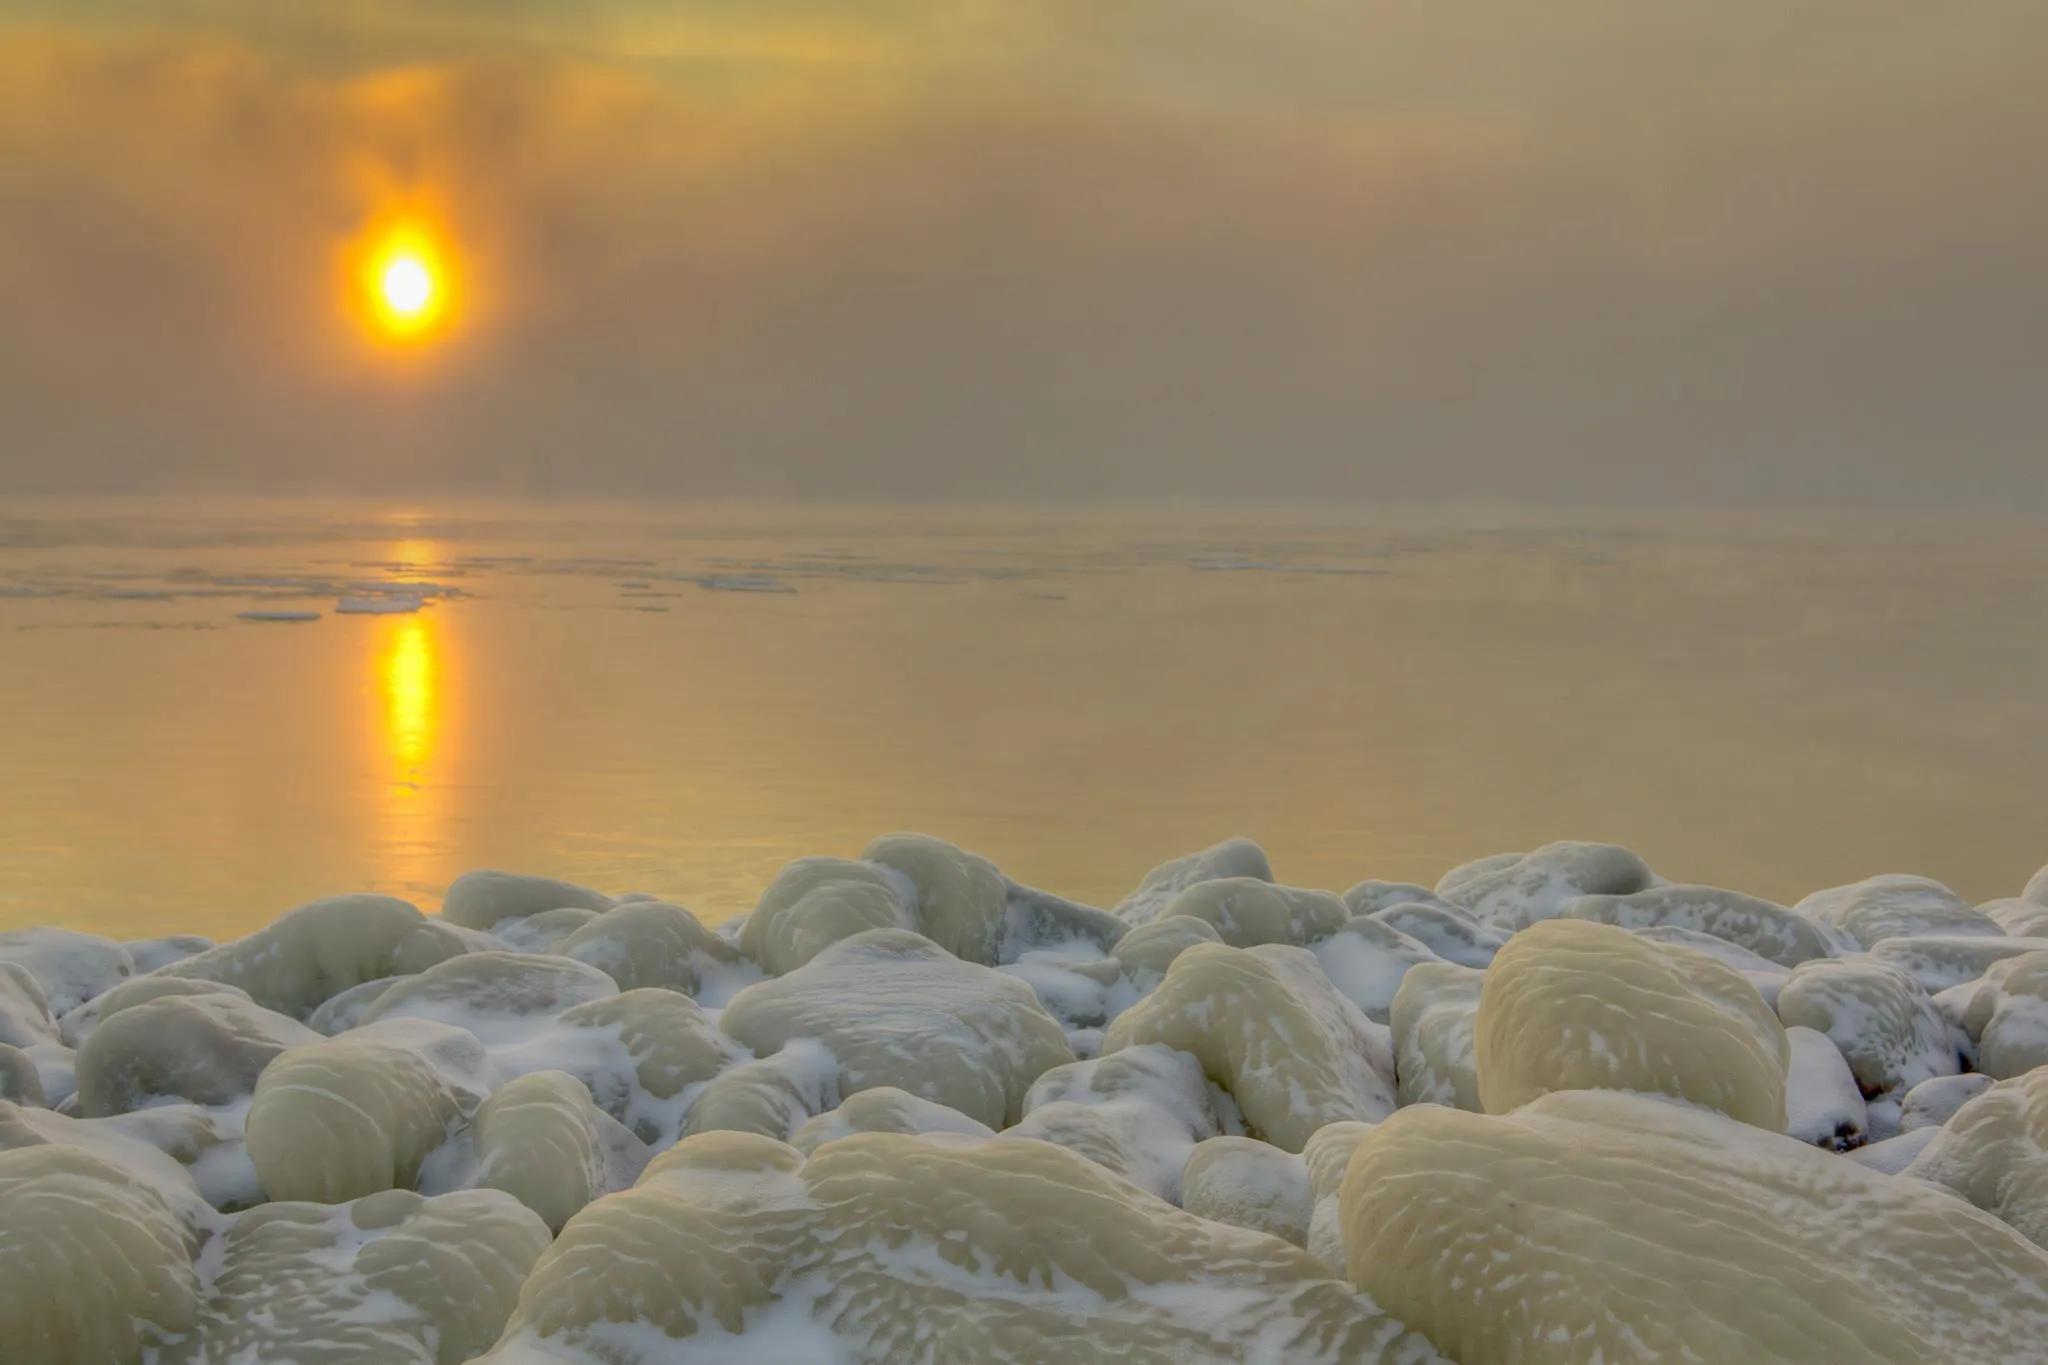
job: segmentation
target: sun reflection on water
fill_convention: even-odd
[[[414,897],[436,884],[443,800],[438,765],[444,726],[446,642],[431,608],[415,615],[388,618],[375,658],[375,686],[382,706],[381,749],[374,766],[380,789],[380,881],[397,893]]]

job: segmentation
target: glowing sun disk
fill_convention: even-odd
[[[401,255],[388,263],[383,270],[380,282],[382,296],[392,311],[401,316],[409,317],[418,315],[431,304],[435,291],[434,278],[427,265],[416,256]]]

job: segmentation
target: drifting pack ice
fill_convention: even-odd
[[[0,1350],[10,1365],[818,1365],[1269,1362],[1273,1365],[1676,1365],[2023,1365],[2048,1344],[2048,869],[2018,897],[1973,907],[1930,880],[1884,875],[1783,906],[1724,889],[1668,884],[1625,848],[1563,843],[1459,866],[1433,888],[1367,880],[1341,894],[1278,885],[1260,848],[1237,839],[1161,866],[1111,912],[1015,884],[987,860],[924,835],[889,835],[855,859],[803,858],[780,873],[750,914],[712,928],[672,903],[489,870],[459,878],[436,916],[382,895],[316,900],[241,940],[118,942],[54,927],[0,934]]]

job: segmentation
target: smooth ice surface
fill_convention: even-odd
[[[1406,973],[1390,1007],[1390,1028],[1400,1104],[1441,1104],[1477,1112],[1481,1110],[1475,1055],[1476,1028],[1484,975],[1482,970],[1446,963],[1420,965]]]
[[[1254,1139],[1222,1135],[1203,1141],[1192,1150],[1181,1172],[1182,1206],[1189,1212],[1211,1220],[1263,1232],[1305,1248],[1315,1201],[1306,1160]]]
[[[1484,969],[1507,939],[1507,935],[1481,923],[1466,911],[1446,903],[1434,903],[1433,893],[1430,902],[1400,901],[1366,915],[1422,943],[1447,962]]]
[[[1205,881],[1240,877],[1272,882],[1273,876],[1266,852],[1250,839],[1233,838],[1157,866],[1145,875],[1138,888],[1115,907],[1114,914],[1135,926],[1147,924],[1172,913],[1169,908],[1173,900],[1186,889]]]
[[[1874,948],[1888,938],[1933,935],[2003,935],[2004,929],[1941,883],[1923,877],[1900,874],[1886,874],[1814,893],[1801,900],[1794,909],[1845,931],[1865,948]]]
[[[1831,926],[1811,916],[1741,893],[1703,886],[1667,885],[1623,895],[1590,895],[1570,901],[1562,908],[1562,915],[1639,930],[1663,927],[1691,930],[1724,940],[1788,969],[1813,958],[1833,956],[1854,946]]]
[[[1869,1121],[1865,1101],[1846,1060],[1826,1035],[1801,1026],[1785,1029],[1790,1049],[1786,1081],[1787,1103],[1787,1134],[1809,1144],[1836,1151],[1846,1151],[1865,1145],[1869,1138]]]
[[[1905,1174],[1946,1187],[2005,1222],[2040,1247],[2048,1248],[2048,1070],[2039,1070],[1998,1083],[1964,1103],[1906,1169]]]
[[[1627,895],[1649,888],[1656,878],[1642,859],[1629,850],[1613,845],[1558,841],[1526,854],[1499,854],[1459,866],[1446,873],[1436,886],[1437,896],[1474,914],[1480,921],[1509,933],[1560,914],[1565,904],[1578,897],[1595,894]]]

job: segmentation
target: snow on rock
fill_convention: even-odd
[[[1845,931],[1867,950],[1890,938],[1931,935],[2004,935],[2004,929],[1937,881],[1922,877],[1887,873],[1843,886],[1818,891],[1801,900],[1794,909]]]
[[[683,1133],[689,1136],[713,1132],[741,1132],[787,1141],[807,1122],[841,1104],[837,1063],[832,1054],[813,1039],[797,1039],[768,1057],[745,1061],[724,1071],[705,1084],[688,1108]]]
[[[802,1124],[791,1139],[791,1144],[806,1156],[828,1142],[859,1133],[891,1133],[909,1135],[949,1134],[962,1139],[977,1140],[995,1136],[995,1130],[957,1111],[892,1087],[879,1087],[854,1094],[837,1107]]]
[[[1751,985],[1723,963],[1690,949],[1658,944],[1621,929],[1584,920],[1560,919],[1538,923],[1513,937],[1485,974],[1476,1023],[1475,1058],[1480,1101],[1488,1113],[1504,1114],[1551,1092],[1594,1088],[1669,1095],[1781,1134],[1786,1128],[1786,1071],[1790,1051],[1782,1025]]]
[[[1977,1042],[1977,1069],[1997,1079],[2016,1078],[2048,1063],[2048,952],[2034,952],[1995,963],[1969,993],[1963,1020],[1964,1031]]]
[[[2001,926],[2008,935],[2018,938],[2033,937],[2048,937],[2048,905],[2022,898],[2006,898],[1983,903],[1976,908]]]
[[[1894,1176],[1904,1172],[1940,1131],[1936,1126],[1901,1133],[1847,1151],[1843,1158],[1867,1169]]]
[[[1996,1079],[1978,1072],[1939,1077],[1922,1082],[1906,1093],[1901,1106],[1900,1128],[1903,1133],[1944,1126],[1968,1101],[1996,1085]]]
[[[245,1001],[249,1000],[247,993],[236,987],[213,981],[183,979],[159,975],[146,975],[130,979],[64,1015],[58,1022],[65,1041],[75,1048],[81,1047],[104,1020],[120,1011],[168,996],[222,995]]]
[[[516,1042],[547,1026],[556,1016],[571,1008],[618,994],[619,987],[607,973],[572,958],[489,950],[450,959],[423,972],[397,980],[362,1011],[358,1028],[386,1020],[429,1020],[464,1028],[489,1045]]]
[[[1712,887],[1674,884],[1650,888],[1627,895],[1591,895],[1568,902],[1561,911],[1564,916],[1639,930],[1668,927],[1711,935],[1787,969],[1811,959],[1834,956],[1856,948],[1838,931],[1819,920],[1753,896]]]
[[[1132,926],[1143,926],[1172,913],[1168,906],[1180,893],[1200,882],[1228,878],[1249,878],[1269,882],[1274,880],[1266,853],[1250,839],[1232,838],[1197,852],[1160,864],[1145,875],[1138,888],[1115,907],[1114,914]]]
[[[597,1203],[571,1222],[534,1269],[503,1339],[485,1359],[493,1365],[665,1365],[680,1361],[829,1361],[839,1365],[1040,1365],[1051,1360],[1167,1365],[1263,1360],[1305,1365],[1423,1365],[1437,1354],[1300,1250],[1274,1238],[1189,1215],[1050,1143],[1002,1138],[975,1143],[870,1132],[832,1142],[809,1157],[770,1139],[729,1133],[688,1140],[654,1162],[632,1192]]]
[[[1374,915],[1397,906],[1416,905],[1462,913],[1457,907],[1439,897],[1434,891],[1415,883],[1398,883],[1375,880],[1368,880],[1354,884],[1343,893],[1341,898],[1355,916]]]
[[[1305,1248],[1315,1202],[1305,1159],[1257,1140],[1233,1135],[1205,1139],[1194,1147],[1181,1171],[1182,1205],[1187,1212],[1215,1221],[1262,1232]]]
[[[1116,960],[1099,954],[1092,943],[1070,943],[1059,949],[1030,950],[996,970],[1029,984],[1043,1008],[1062,1024],[1071,1047],[1080,1055],[1079,1041],[1096,1034],[1139,997],[1139,990]]]
[[[137,974],[145,974],[215,947],[213,940],[198,935],[172,935],[153,939],[127,941],[122,945],[128,952]]]
[[[1153,920],[1132,930],[1121,939],[1111,953],[1140,991],[1149,992],[1163,979],[1172,962],[1181,952],[1198,943],[1214,943],[1222,941],[1216,929],[1208,920],[1182,916],[1171,916]]]
[[[125,945],[101,936],[56,928],[27,928],[0,933],[0,963],[13,962],[25,968],[41,987],[51,1013],[60,1017],[132,976],[137,968]]]
[[[1944,1187],[2011,1226],[2037,1246],[2048,1249],[2048,1070],[2037,1071],[1997,1083],[1962,1105],[1903,1173]]]
[[[81,1119],[38,1108],[25,1108],[0,1101],[0,1151],[55,1144],[83,1149],[148,1183],[175,1207],[196,1209],[202,1202],[221,1208],[245,1207],[262,1201],[264,1196],[246,1153],[235,1116],[186,1104],[172,1104],[107,1118]]]
[[[1789,970],[1730,941],[1702,932],[1669,925],[1661,925],[1632,931],[1642,938],[1655,942],[1688,948],[1714,958],[1733,969],[1753,986],[1774,1011],[1779,992],[1790,978]]]
[[[1979,979],[1996,963],[2029,952],[2048,951],[2048,938],[1979,936],[1975,935],[1930,935],[1887,938],[1871,950],[1871,956],[1901,969],[1931,995]]]
[[[2020,1365],[2037,1360],[2048,1321],[2048,1257],[1991,1217],[1922,1182],[1894,1179],[1781,1135],[1662,1099],[1605,1090],[1548,1095],[1508,1116],[1479,1116],[1430,1105],[1404,1109],[1373,1130],[1353,1154],[1341,1194],[1352,1282],[1458,1360],[1544,1365],[1689,1361],[1784,1365],[1855,1361],[1881,1365]]]
[[[1370,1123],[1349,1121],[1327,1125],[1311,1136],[1302,1153],[1309,1180],[1313,1204],[1305,1247],[1335,1275],[1346,1275],[1348,1262],[1340,1194],[1351,1156],[1375,1126]]]
[[[1337,990],[1373,1021],[1387,1024],[1391,1003],[1407,970],[1417,965],[1442,960],[1430,948],[1392,926],[1372,917],[1355,918],[1338,930],[1308,945]]]
[[[1962,1069],[1961,1038],[1929,996],[1909,975],[1890,965],[1868,956],[1847,959],[1817,960],[1799,966],[1780,993],[1776,1009],[1785,1025],[1810,1028],[1827,1035],[1846,1059],[1866,1099],[1902,1095],[1913,1086],[1934,1076],[1954,1074]]]
[[[796,971],[833,944],[873,929],[919,929],[914,890],[902,877],[875,864],[815,856],[791,863],[775,878],[743,925],[739,941],[741,951],[777,977]]]
[[[1475,1034],[1484,973],[1473,968],[1441,963],[1420,965],[1407,972],[1390,1006],[1389,1018],[1400,1105],[1437,1104],[1481,1111],[1475,1061]]]
[[[296,908],[260,931],[158,969],[164,976],[221,982],[241,988],[260,1006],[304,1021],[326,1000],[362,983],[385,977],[411,975],[469,951],[470,944],[458,930],[424,916],[411,903],[385,896],[358,894],[320,899]]]
[[[1372,912],[1366,917],[1396,930],[1423,944],[1443,960],[1469,967],[1484,969],[1507,940],[1508,935],[1481,923],[1468,912],[1447,904],[1400,902]]]
[[[1787,1078],[1787,1136],[1833,1151],[1846,1151],[1865,1145],[1869,1137],[1869,1122],[1865,1101],[1847,1062],[1827,1036],[1809,1028],[1795,1027],[1784,1030],[1791,1050]]]
[[[1209,1079],[1230,1092],[1251,1133],[1295,1153],[1319,1126],[1345,1119],[1377,1120],[1393,1109],[1394,1065],[1386,1030],[1373,1024],[1333,986],[1312,953],[1281,944],[1239,950],[1220,943],[1194,945],[1176,957],[1157,990],[1116,1018],[1104,1039],[1104,1056],[1145,1043],[1159,1043],[1196,1056]]]
[[[708,978],[737,972],[760,978],[736,949],[712,933],[686,908],[657,900],[626,902],[593,917],[563,939],[553,951],[604,972],[622,989],[661,987],[697,997]]]
[[[1167,904],[1162,918],[1186,917],[1202,920],[1214,927],[1221,942],[1241,948],[1278,943],[1307,946],[1340,930],[1352,916],[1346,904],[1331,893],[1276,885],[1268,880],[1251,877],[1230,877],[1201,880],[1180,892]]]
[[[1109,1056],[1058,1066],[1038,1078],[1026,1095],[1023,1120],[1003,1135],[1034,1138],[1068,1148],[1169,1203],[1180,1203],[1182,1166],[1198,1142],[1243,1129],[1234,1104],[1214,1092],[1195,1057],[1157,1043],[1128,1047]]]
[[[615,906],[613,898],[589,888],[551,878],[486,869],[464,873],[451,884],[443,899],[440,918],[455,926],[489,932],[503,924],[560,909],[569,908],[601,913]]]
[[[593,1199],[631,1186],[649,1160],[649,1149],[617,1121],[595,1107],[587,1090],[576,1078],[560,1071],[539,1071],[517,1078],[497,1090],[478,1110],[464,1137],[467,1149],[457,1160],[451,1184],[504,1191],[541,1217],[553,1233]]]
[[[273,1199],[338,1203],[390,1189],[412,1189],[427,1158],[481,1105],[494,1080],[483,1046],[472,1033],[450,1025],[415,1019],[393,1019],[288,1050],[273,1061],[259,1078],[245,1124],[248,1149],[264,1188]]]
[[[1580,896],[1597,894],[1628,895],[1655,885],[1655,875],[1639,856],[1620,846],[1558,841],[1526,854],[1498,854],[1453,868],[1439,881],[1435,893],[1444,900],[1468,911],[1483,923],[1509,934],[1559,914],[1566,903]]]
[[[76,1055],[77,1113],[90,1119],[124,1113],[171,1098],[205,1106],[229,1106],[249,1098],[263,1069],[287,1048],[317,1041],[321,1035],[292,1019],[268,1010],[237,994],[217,993],[166,994],[117,1011],[92,1032]]]
[[[564,942],[584,926],[597,919],[602,912],[574,906],[544,911],[533,915],[501,922],[490,933],[503,944],[516,951],[538,953],[557,953]]]

